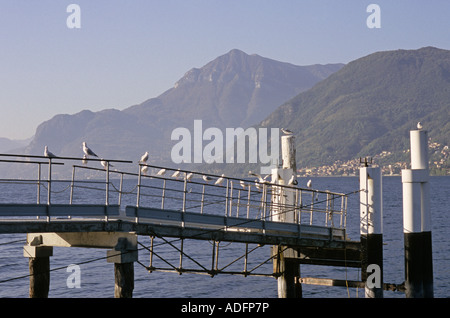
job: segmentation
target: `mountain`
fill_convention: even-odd
[[[135,115],[143,115],[148,118],[157,117],[160,122],[167,123],[191,122],[195,119],[202,119],[211,127],[223,128],[228,127],[241,127],[245,128],[261,121],[283,102],[301,92],[310,88],[316,83],[341,68],[343,64],[300,66],[276,61],[256,55],[249,55],[239,50],[235,49],[200,68],[194,68],[189,71],[170,89],[158,97],[144,102],[140,105],[127,109],[123,112]]]
[[[5,138],[1,138],[0,136],[0,152],[3,153],[10,151],[14,149],[22,148],[27,145],[28,145],[31,140],[32,139],[16,140]]]
[[[29,154],[42,154],[46,144],[52,152],[60,156],[78,157],[82,156],[81,143],[85,140],[91,148],[102,157],[111,159],[136,160],[146,151],[150,151],[152,163],[165,164],[171,163],[170,151],[175,142],[171,140],[171,133],[175,128],[184,127],[192,130],[194,119],[203,119],[203,128],[247,127],[258,123],[272,112],[277,106],[301,92],[308,89],[341,68],[344,64],[298,66],[273,60],[256,55],[249,55],[241,51],[234,49],[210,62],[201,68],[194,68],[189,71],[171,88],[159,96],[122,110],[108,109],[97,112],[86,110],[73,115],[61,114],[39,125],[33,140],[23,151]]]
[[[300,94],[283,104],[259,124],[263,127],[287,127],[296,134],[297,166],[315,166],[331,164],[337,160],[347,160],[367,156],[373,156],[383,151],[398,152],[409,149],[409,130],[415,129],[417,122],[421,121],[433,141],[450,146],[450,51],[431,47],[426,47],[416,50],[399,50],[374,53],[351,62],[309,90]]]

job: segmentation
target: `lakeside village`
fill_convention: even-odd
[[[315,167],[306,167],[302,168],[297,171],[299,177],[316,176],[358,176],[360,168],[362,164],[360,158],[359,158],[346,161],[337,160],[334,164]],[[401,175],[401,170],[409,168],[409,149],[399,154],[392,153],[388,151],[383,151],[371,158],[374,166],[381,166],[382,174],[388,176],[397,176]],[[429,144],[429,163],[430,175],[439,176],[450,176],[450,151],[449,146],[430,141]]]

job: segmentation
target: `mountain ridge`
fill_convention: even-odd
[[[450,106],[450,51],[429,47],[416,50],[401,50],[377,52],[351,62],[306,92],[300,94],[283,104],[259,124],[263,127],[272,127],[276,125],[289,128],[296,133],[297,153],[303,154],[297,158],[300,165],[312,165],[331,164],[338,158],[342,160],[374,155],[384,150],[398,152],[409,148],[409,130],[414,129],[417,122],[422,120],[432,139],[450,146],[450,126],[448,122]]]
[[[195,119],[203,119],[206,125],[219,128],[249,126],[255,124],[268,114],[283,101],[309,88],[325,77],[344,65],[338,64],[307,66],[298,66],[261,57],[257,55],[249,55],[239,50],[234,49],[199,68],[189,70],[174,86],[155,98],[151,98],[139,104],[128,107],[122,110],[106,109],[96,112],[84,110],[75,114],[59,114],[39,125],[34,138],[25,150],[29,154],[40,154],[46,144],[56,153],[62,156],[70,156],[81,155],[80,146],[82,141],[86,141],[106,157],[112,158],[135,159],[143,152],[152,150],[156,161],[162,162],[170,160],[171,134],[172,130],[178,127],[191,127]],[[284,87],[283,91],[276,89],[281,82]]]

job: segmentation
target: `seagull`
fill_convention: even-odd
[[[112,165],[107,161],[103,159],[101,159],[101,164],[106,170],[108,166],[110,167],[114,166]]]
[[[161,176],[165,174],[166,170],[167,169],[162,168],[164,169],[159,170],[157,174],[159,176]]]
[[[417,129],[420,130],[424,127],[423,126],[421,122],[418,122],[417,125]]]
[[[221,177],[216,180],[215,185],[220,185],[222,184],[224,180],[224,176],[226,175],[222,174]]]
[[[203,175],[203,177],[202,177],[205,182],[209,183],[212,179],[210,176]]]
[[[83,149],[84,153],[88,156],[93,156],[98,157],[88,146],[87,148],[86,142],[83,142]]]
[[[249,188],[250,186],[251,185],[247,184],[242,180],[240,181],[240,185],[241,185],[243,189]]]
[[[171,177],[173,178],[177,178],[177,180],[180,174],[180,169],[179,169],[173,173]]]
[[[310,179],[307,183],[306,187],[307,186],[309,188],[311,188],[312,184],[312,180]]]
[[[142,166],[141,171],[145,176],[148,170],[148,166]]]
[[[147,162],[149,155],[149,154],[150,153],[146,152],[141,156],[140,161],[140,162],[144,163]]]
[[[55,155],[51,152],[48,150],[48,146],[45,146],[44,152],[44,156],[49,158],[53,158],[57,156]]]
[[[293,133],[291,130],[283,128],[281,128],[282,132],[286,135],[292,135]]]
[[[269,176],[270,175],[266,175],[264,178],[260,175],[251,171],[249,171],[249,175],[256,176],[258,178],[258,182],[261,183],[266,183],[268,182],[267,179]]]
[[[189,181],[192,179],[193,175],[193,173],[186,174],[185,172],[185,178],[188,182]]]
[[[288,183],[288,185],[297,185],[298,183],[298,182],[295,177],[295,175],[293,175],[290,179]]]

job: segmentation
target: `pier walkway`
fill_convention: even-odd
[[[112,162],[132,163],[127,161],[110,160],[107,169],[81,165],[72,165],[72,180],[60,180],[53,177],[51,170],[72,160],[81,160],[81,158],[52,158],[16,155],[22,160],[0,160],[0,163],[14,163],[37,167],[37,179],[0,179],[0,185],[11,190],[16,186],[18,191],[26,185],[28,193],[27,199],[20,195],[0,199],[0,233],[60,232],[93,231],[120,231],[135,232],[139,235],[153,235],[172,236],[201,239],[289,245],[342,246],[346,243],[345,232],[347,205],[347,196],[343,194],[281,185],[250,179],[241,179],[187,171],[175,170],[139,163],[138,173],[113,170]],[[272,221],[275,211],[294,211],[295,223]],[[294,192],[296,202],[292,204],[274,203],[274,196],[283,196],[287,192]],[[131,182],[133,191],[123,191],[124,178]],[[135,204],[124,204],[124,195],[134,196]],[[48,167],[48,178],[42,178],[42,166]],[[35,188],[35,203],[31,203],[30,193]],[[119,183],[118,188],[113,182],[114,177]],[[117,201],[112,203],[113,192]],[[97,176],[98,180],[91,180],[92,176]],[[90,159],[94,164],[99,159]],[[93,197],[89,192],[98,192]],[[15,155],[0,155],[11,157]],[[105,179],[100,179],[102,173]]]
[[[247,268],[237,272],[228,272],[217,267],[219,242],[233,242],[242,243],[247,247],[244,256],[237,256],[236,261],[243,258],[247,262],[249,244],[255,244],[257,248],[267,245],[273,246],[272,251],[260,264],[276,260],[288,249],[293,250],[299,263],[357,267],[361,266],[361,251],[360,242],[351,241],[346,237],[347,194],[284,185],[253,176],[243,179],[167,168],[121,160],[103,160],[103,168],[99,159],[89,159],[87,163],[77,158],[12,155],[2,154],[0,164],[11,166],[10,172],[18,165],[29,171],[28,175],[35,175],[37,178],[0,178],[0,234],[15,233],[27,233],[27,245],[32,246],[71,246],[117,248],[120,236],[127,238],[134,250],[138,249],[137,235],[160,239],[175,238],[182,243],[180,247],[172,246],[180,256],[179,264],[158,268],[151,263],[146,268],[150,271],[199,272],[214,275],[221,273],[276,276],[281,274],[275,265],[269,273],[261,274]],[[212,250],[211,265],[200,265],[195,269],[184,268],[181,259],[188,256],[183,249],[183,241],[192,239],[213,242],[217,250]],[[71,166],[71,178],[60,178],[63,170],[67,174],[67,165]],[[293,219],[289,222],[281,222],[282,215],[289,213]],[[144,248],[150,252],[150,261],[156,254],[151,246]],[[100,237],[112,235],[108,243]],[[288,203],[284,198],[288,196],[294,199]],[[71,237],[69,241],[61,243],[64,237]]]

